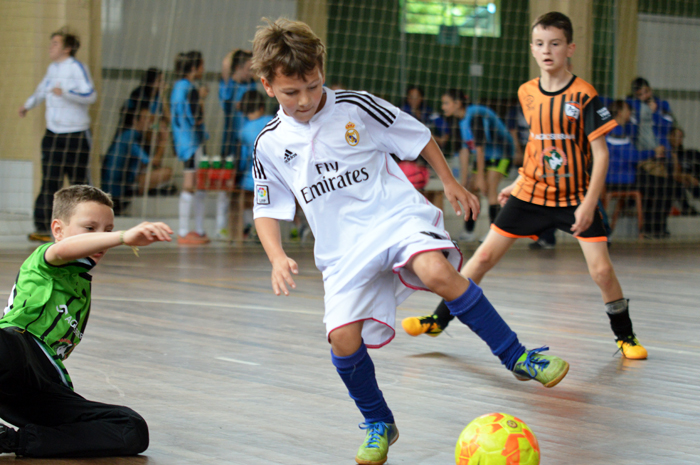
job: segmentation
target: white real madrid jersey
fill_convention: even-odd
[[[390,154],[407,161],[415,159],[431,139],[430,131],[420,122],[389,103],[366,92],[334,91],[324,88],[327,97],[324,107],[307,123],[297,122],[280,108],[276,116],[261,132],[256,142],[253,174],[255,181],[255,216],[291,221],[295,213],[295,197],[302,208],[315,238],[315,262],[324,277],[326,292],[336,292],[357,275],[371,259],[413,233],[430,232],[449,238],[443,227],[442,211],[432,205],[411,185]]]
[[[31,109],[46,99],[46,128],[55,133],[65,133],[80,132],[90,129],[89,105],[96,101],[97,95],[89,72],[85,66],[73,57],[69,57],[63,61],[51,63],[48,67],[47,73],[35,90],[34,94],[24,103],[24,108]],[[53,89],[59,87],[62,91],[62,95],[58,96],[53,93]]]

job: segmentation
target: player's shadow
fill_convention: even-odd
[[[437,359],[441,358],[448,359],[459,360],[455,357],[441,352],[429,352],[427,353],[408,355],[409,358],[430,358]]]
[[[416,354],[408,355],[407,358],[416,359],[429,359],[435,362],[439,360],[447,362],[442,368],[463,372],[470,373],[493,386],[504,387],[504,379],[515,381],[515,378],[500,366],[495,364],[491,367],[483,367],[479,364],[487,364],[479,359],[478,363],[469,363],[464,357],[451,355],[441,352],[427,352]],[[425,371],[434,374],[437,367],[431,363],[425,365]],[[415,370],[416,364],[411,365]]]
[[[139,456],[119,457],[88,458],[53,459],[23,458],[21,460],[22,465],[113,465],[165,465],[165,463],[158,460],[149,459],[147,456],[137,455]],[[20,462],[14,455],[2,455],[0,458],[0,463],[11,462],[15,463]]]
[[[416,359],[429,359],[434,361],[443,360],[448,363],[442,368],[467,372],[480,379],[479,383],[484,383],[495,388],[509,389],[515,392],[527,393],[536,397],[530,397],[529,402],[540,403],[544,409],[552,398],[571,401],[575,403],[587,402],[590,394],[579,389],[567,389],[567,378],[563,380],[561,384],[551,389],[544,388],[536,381],[523,382],[518,380],[502,366],[496,362],[491,367],[491,362],[479,360],[478,364],[466,362],[464,357],[460,357],[440,352],[427,352],[425,353],[408,355],[407,358]],[[437,368],[433,365],[427,364],[425,370],[434,375]],[[415,369],[415,363],[411,366]],[[480,364],[484,364],[483,368]]]

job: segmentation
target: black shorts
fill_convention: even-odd
[[[183,162],[183,167],[184,171],[196,171],[197,167],[195,161],[196,156],[195,158],[194,154],[191,158]]]
[[[485,171],[495,171],[501,174],[506,178],[508,176],[510,167],[512,163],[512,160],[508,158],[502,158],[498,159],[491,159],[485,160]],[[476,166],[474,166],[472,172],[477,174]]]
[[[543,232],[549,229],[556,228],[572,235],[571,228],[575,221],[574,212],[578,206],[564,207],[549,207],[532,204],[511,196],[499,213],[491,227],[495,231],[504,236],[514,238],[531,238],[535,240]],[[576,237],[581,240],[589,242],[606,242],[607,238],[605,229],[600,211],[596,208],[591,226]]]

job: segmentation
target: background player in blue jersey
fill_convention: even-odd
[[[237,186],[247,191],[253,192],[254,188],[254,181],[252,173],[253,159],[253,152],[255,141],[262,130],[274,117],[266,114],[265,97],[259,92],[255,90],[249,90],[242,97],[240,103],[240,109],[246,118],[240,132],[241,150],[237,173]],[[246,201],[245,210],[243,215],[244,221],[244,233],[248,234],[253,225],[252,202]]]
[[[238,148],[240,144],[240,132],[245,122],[245,112],[241,107],[240,103],[243,96],[246,92],[256,89],[256,84],[250,71],[252,54],[250,51],[240,50],[235,50],[226,55],[222,63],[222,71],[219,86],[219,100],[224,113],[224,129],[221,152],[221,156],[230,159],[235,159],[238,154]]]
[[[489,205],[489,218],[492,223],[500,210],[500,205],[498,201],[498,187],[500,182],[508,173],[515,149],[512,137],[506,126],[494,111],[484,105],[467,105],[467,99],[464,93],[458,89],[449,89],[442,97],[442,106],[444,114],[448,117],[453,116],[461,118],[459,124],[463,146],[460,152],[460,158],[462,162],[461,173],[462,183],[467,182],[468,171],[475,165],[475,175],[470,184],[471,188],[487,196]],[[464,240],[473,240],[474,220],[469,218],[465,223],[466,233],[459,237]],[[475,155],[474,163],[470,163],[469,151],[473,151]]]
[[[204,73],[204,60],[201,52],[191,51],[180,55],[176,61],[176,73],[181,77],[173,86],[170,99],[171,122],[176,154],[184,164],[184,174],[183,187],[180,197],[179,213],[178,244],[199,245],[210,242],[204,228],[204,220],[206,192],[196,190],[196,170],[200,161],[205,157],[205,142],[208,137],[204,122],[203,100],[208,96],[207,86],[197,86],[196,82],[202,78]],[[225,229],[227,221],[228,195],[224,192],[220,192],[217,201],[217,230]],[[192,232],[189,228],[190,212],[194,209],[195,227]]]
[[[63,363],[82,340],[91,309],[91,275],[87,273],[100,261],[108,249],[121,245],[144,246],[159,241],[170,241],[171,230],[166,224],[145,222],[126,231],[114,231],[114,217],[110,197],[95,186],[75,185],[58,191],[54,198],[51,228],[56,242],[40,245],[21,266],[0,323],[0,417],[19,429],[0,425],[0,453],[11,453],[27,457],[89,457],[135,455],[147,449],[149,440],[147,423],[140,415],[128,407],[104,404],[85,399],[74,391],[70,377]]]

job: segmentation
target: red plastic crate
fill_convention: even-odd
[[[235,187],[235,181],[234,176],[235,170],[222,168],[223,169],[215,169],[197,169],[197,189],[201,190],[232,191]]]

